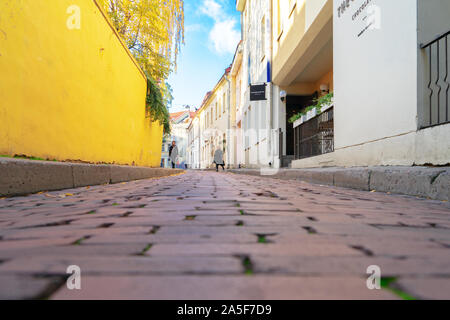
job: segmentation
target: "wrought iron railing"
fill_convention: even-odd
[[[316,156],[332,152],[334,151],[334,108],[332,107],[319,115],[303,123],[294,129],[295,159],[301,159]]]
[[[426,50],[428,63],[426,67],[428,72],[428,77],[425,90],[428,92],[429,105],[424,108],[423,120],[421,126],[423,128],[450,123],[449,114],[449,91],[450,87],[448,62],[449,58],[448,53],[448,36],[450,35],[450,31],[438,36],[434,40],[420,45],[420,49]]]

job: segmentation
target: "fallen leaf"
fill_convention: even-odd
[[[369,191],[372,193],[378,192],[375,190],[371,190],[373,191]]]
[[[74,195],[70,193],[66,193],[65,196],[72,196]]]

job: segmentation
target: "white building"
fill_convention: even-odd
[[[448,39],[450,31],[450,0],[236,0],[236,7],[241,13],[242,37],[229,72],[224,75],[214,90],[208,94],[198,113],[198,134],[193,133],[192,144],[198,139],[198,150],[197,167],[206,168],[212,166],[212,156],[220,141],[224,142],[225,162],[232,167],[241,165],[251,168],[291,166],[295,168],[338,166],[414,165],[446,165],[450,164],[449,50]],[[217,116],[216,107],[228,104],[221,112],[228,113],[222,118]]]
[[[231,89],[230,93],[231,99],[231,119],[230,150],[230,166],[233,168],[238,168],[245,165],[245,157],[244,142],[242,126],[243,104],[245,100],[243,86],[242,59],[243,61],[243,44],[242,40],[237,47],[231,68],[230,74],[231,80]]]
[[[171,168],[172,166],[171,162],[169,158],[169,148],[173,141],[175,141],[178,148],[179,155],[178,159],[180,159],[175,167],[184,169],[188,164],[188,149],[187,151],[188,143],[188,129],[191,119],[194,117],[195,113],[188,110],[170,114],[172,131],[170,136],[166,136],[163,138],[162,155],[161,166],[165,168]]]
[[[237,0],[236,7],[241,12],[243,57],[242,66],[242,87],[243,95],[242,124],[244,139],[244,162],[246,167],[267,167],[271,166],[276,168],[288,165],[285,157],[286,153],[286,116],[284,107],[279,98],[280,90],[272,81],[272,64],[273,60],[272,41],[272,0]],[[250,93],[251,85],[260,85],[265,86],[265,96],[266,100],[250,101]]]
[[[295,168],[330,166],[419,165],[448,165],[450,161],[450,136],[448,64],[449,58],[450,0],[355,0],[351,1],[335,0],[297,0],[289,19],[295,27],[301,16],[306,20],[301,33],[298,26],[284,31],[287,40],[298,39],[279,45],[281,52],[276,54],[278,63],[273,77],[280,86],[295,93],[305,88],[309,78],[314,81],[321,78],[316,84],[329,83],[334,95],[332,122],[322,121],[320,117],[304,118],[296,123],[297,160],[292,163]],[[320,131],[327,124],[333,123],[333,149],[322,155]],[[314,141],[312,154],[305,151],[306,140]],[[325,81],[327,74],[332,76],[331,81]],[[314,127],[320,128],[315,131],[308,130]],[[332,73],[326,70],[331,67]]]
[[[201,152],[200,141],[200,122],[199,118],[194,115],[187,129],[188,133],[188,146],[187,148],[188,158],[187,162],[190,169],[200,169],[200,156]]]

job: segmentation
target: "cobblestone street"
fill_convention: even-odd
[[[68,299],[390,299],[417,298],[421,299],[450,298],[450,206],[448,202],[425,200],[411,197],[358,191],[315,185],[297,181],[287,181],[223,173],[189,171],[184,174],[170,177],[36,194],[27,196],[0,199],[0,298],[15,299],[31,298]],[[367,268],[374,264],[381,268],[383,290],[369,290],[366,285]],[[81,268],[81,290],[68,290],[66,286],[66,268],[74,264]]]

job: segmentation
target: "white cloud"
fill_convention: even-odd
[[[239,28],[237,25],[237,21],[228,15],[227,14],[222,4],[218,2],[223,0],[203,0],[199,10],[200,13],[214,19],[214,26],[210,31],[209,36],[213,49],[219,54],[234,53],[241,36]]]
[[[212,18],[216,21],[220,19],[221,12],[222,14],[223,12],[223,7],[218,3],[214,0],[204,0],[200,8],[200,12],[203,14],[208,16]]]
[[[209,38],[213,45],[216,52],[220,54],[229,53],[234,53],[237,45],[240,39],[240,32],[236,28],[236,21],[231,19],[228,20],[216,22],[209,35]]]
[[[192,25],[187,25],[185,28],[185,32],[188,33],[192,32],[196,32],[204,30],[204,27],[200,24],[190,24]]]

